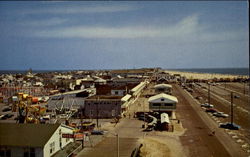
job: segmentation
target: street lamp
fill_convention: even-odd
[[[239,96],[235,95],[234,96],[232,91],[231,93],[231,124],[233,124],[233,99],[236,98],[241,98]]]

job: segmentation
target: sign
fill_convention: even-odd
[[[62,138],[74,138],[74,134],[62,134]]]
[[[82,133],[76,133],[75,135],[74,133],[74,138],[77,140],[83,140],[84,136],[84,134]]]
[[[83,140],[84,136],[84,134],[82,133],[71,134],[69,133],[64,133],[66,134],[62,134],[62,138],[75,138],[77,140]]]

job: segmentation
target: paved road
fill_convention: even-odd
[[[185,91],[181,89],[178,85],[174,85],[173,95],[176,95],[179,101],[177,109],[177,116],[182,122],[184,128],[188,128],[184,135],[180,137],[182,143],[190,157],[197,156],[212,157],[210,156],[226,157],[231,156],[236,157],[247,156],[247,154],[241,150],[237,144],[220,128],[218,126],[199,106],[198,102],[197,102]],[[211,136],[212,131],[216,130],[215,136]]]

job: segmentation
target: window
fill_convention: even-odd
[[[50,143],[50,154],[54,152],[55,150],[55,142],[51,142],[53,143]]]
[[[23,156],[25,157],[29,157],[29,150],[30,149],[26,148],[25,147]]]
[[[166,106],[173,106],[173,104],[166,104],[168,103],[164,104]]]
[[[161,99],[161,101],[164,101],[164,99]]]
[[[0,157],[11,157],[11,150],[8,148],[4,147],[0,147]]]
[[[90,110],[90,116],[93,116],[93,110]]]
[[[30,148],[30,157],[35,157],[35,149],[34,148]]]
[[[154,102],[153,106],[161,106],[161,104],[155,103]]]
[[[115,95],[118,95],[120,93],[117,91],[115,91]]]
[[[66,143],[71,139],[67,138],[66,138]]]

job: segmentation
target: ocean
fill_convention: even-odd
[[[185,72],[189,72],[206,73],[213,73],[222,74],[239,75],[245,75],[249,76],[249,68],[195,68],[193,69],[167,69],[169,70],[180,71]]]
[[[178,71],[189,72],[206,73],[215,73],[222,74],[239,75],[245,75],[249,76],[249,68],[195,68],[191,69],[167,69],[170,70]],[[0,74],[19,74],[17,73],[23,74],[27,73],[28,70],[0,70]],[[33,73],[39,73],[56,72],[66,72],[71,70],[33,70]],[[77,70],[73,70],[71,71],[75,71]]]

